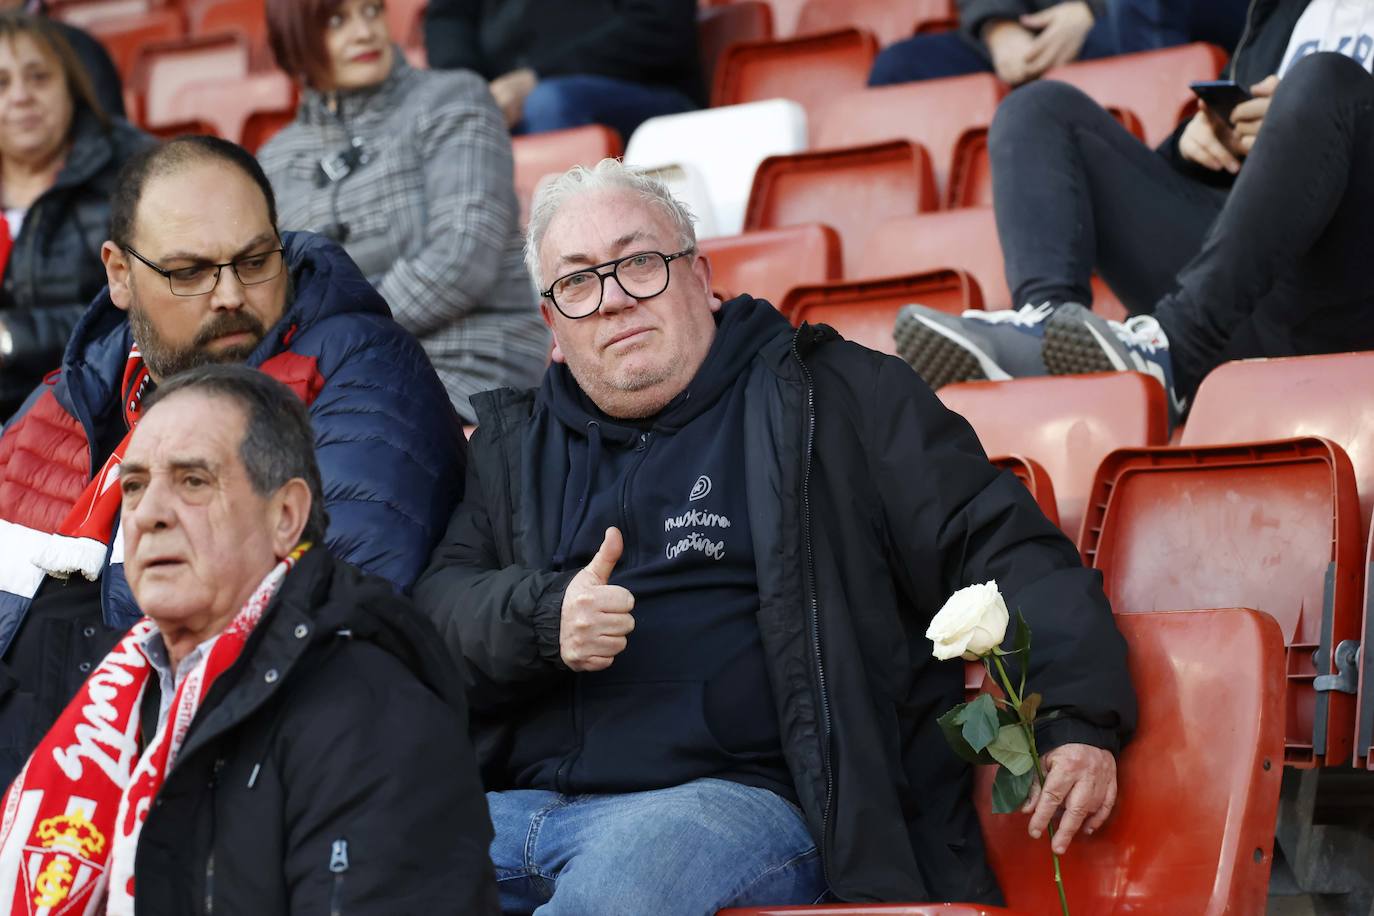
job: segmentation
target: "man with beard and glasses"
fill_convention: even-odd
[[[123,574],[123,544],[119,536],[118,467],[145,399],[160,382],[186,369],[212,363],[247,363],[289,385],[309,407],[330,519],[327,542],[333,554],[406,590],[420,571],[462,491],[466,450],[459,421],[419,343],[392,320],[386,304],[338,245],[308,233],[278,233],[274,193],[256,161],[237,145],[209,137],[182,137],[135,156],[120,175],[112,204],[110,233],[101,251],[109,283],[76,326],[60,367],[31,395],[0,438],[0,785],[9,780],[88,674],[140,614]]]

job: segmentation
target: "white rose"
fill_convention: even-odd
[[[933,655],[938,659],[945,660],[961,656],[973,662],[1002,644],[1009,621],[1008,611],[995,581],[965,587],[953,594],[931,622],[925,636],[934,643]]]

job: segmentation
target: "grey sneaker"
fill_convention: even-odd
[[[1045,324],[1043,358],[1049,373],[1057,375],[1117,371],[1138,371],[1155,377],[1163,386],[1167,396],[1171,428],[1179,422],[1187,406],[1187,399],[1179,397],[1175,389],[1172,363],[1167,336],[1155,318],[1147,315],[1135,316],[1124,322],[1109,321],[1076,304],[1060,306]]]
[[[968,310],[958,317],[920,305],[908,305],[901,309],[896,320],[894,335],[898,354],[934,389],[956,382],[970,380],[1004,380],[1016,377],[1048,374],[1041,355],[1045,321],[1055,310],[1050,303],[1035,306],[1027,305],[1017,310]]]

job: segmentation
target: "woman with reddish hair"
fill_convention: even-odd
[[[509,136],[483,79],[468,71],[422,71],[411,68],[391,40],[382,0],[267,0],[269,39],[279,65],[303,85],[302,100],[294,120],[263,147],[258,156],[278,198],[282,228],[320,232],[341,244],[390,305],[396,319],[421,341],[460,415],[470,424],[475,419],[467,399],[477,392],[501,386],[529,387],[537,384],[548,350],[547,331],[537,313],[534,289],[524,267]]]

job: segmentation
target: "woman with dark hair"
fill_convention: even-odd
[[[548,353],[548,334],[538,314],[533,286],[524,267],[509,136],[483,79],[468,71],[419,71],[411,68],[391,41],[381,0],[267,0],[269,38],[279,65],[302,83],[304,91],[295,120],[265,145],[258,156],[277,193],[282,228],[316,231],[339,241],[389,304],[397,321],[419,338],[460,414],[470,423],[474,421],[469,396],[499,386],[535,386]]]
[[[4,214],[0,226],[0,422],[12,414],[46,372],[57,367],[68,336],[87,305],[107,282],[99,251],[108,234],[109,202],[118,170],[133,153],[152,141],[123,120],[109,119],[98,105],[85,70],[54,23],[23,12],[0,12],[0,202]]]

